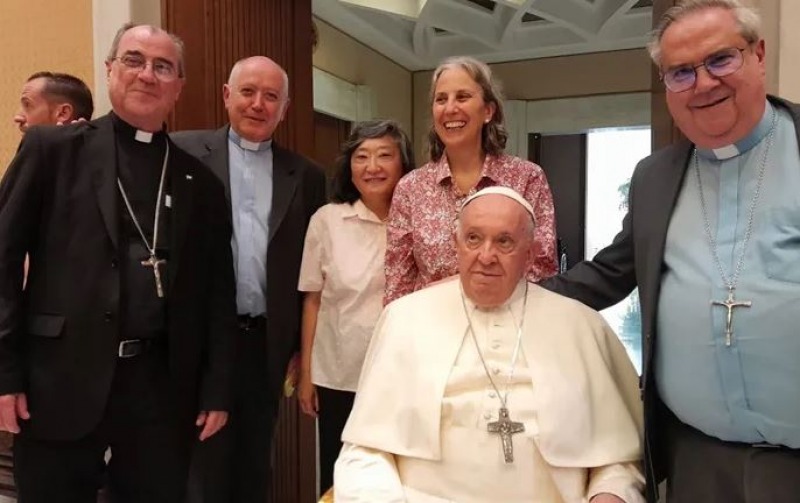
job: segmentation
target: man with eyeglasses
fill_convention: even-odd
[[[223,185],[202,164],[171,142],[163,126],[184,85],[181,40],[154,26],[126,24],[118,32],[106,61],[111,113],[96,120],[53,128],[29,129],[0,186],[0,429],[15,433],[14,470],[20,501],[34,503],[93,503],[106,474],[112,501],[138,503],[183,502],[191,448],[196,437],[206,440],[227,423],[235,322],[233,267],[229,244],[231,229],[226,211]],[[26,253],[31,257],[26,289],[22,290],[22,262]],[[111,450],[110,462],[104,467],[105,449]]]
[[[736,0],[691,0],[678,3],[663,15],[649,48],[667,89],[666,98],[671,115],[686,138],[640,161],[630,184],[629,211],[614,242],[595,256],[543,285],[599,309],[614,305],[638,286],[642,310],[644,353],[642,384],[645,412],[645,442],[649,500],[656,501],[656,485],[666,477],[667,503],[796,502],[800,499],[800,338],[797,331],[797,307],[800,300],[800,205],[799,106],[765,93],[765,44],[760,34],[758,14]]]

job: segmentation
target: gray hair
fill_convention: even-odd
[[[280,70],[283,81],[283,90],[284,96],[282,97],[288,101],[289,93],[289,80],[288,75],[284,68],[282,67],[273,60],[265,56],[249,56],[240,59],[234,63],[229,74],[227,85],[232,86],[237,77],[239,72],[244,64],[252,60],[259,59],[263,59],[268,61]]]
[[[482,98],[486,104],[494,104],[496,110],[489,122],[483,125],[482,132],[482,149],[487,154],[496,156],[502,154],[505,148],[508,136],[504,123],[504,116],[503,97],[500,85],[493,77],[490,67],[481,61],[469,56],[458,56],[445,59],[433,72],[430,91],[430,103],[434,102],[436,85],[443,72],[448,69],[457,68],[464,70],[478,85],[482,91]],[[435,127],[432,123],[428,134],[429,154],[432,161],[439,162],[444,152],[444,144],[435,132]]]
[[[331,200],[338,203],[353,203],[361,198],[361,194],[356,187],[352,180],[351,158],[354,153],[366,140],[387,137],[391,138],[397,146],[400,154],[401,170],[404,175],[415,168],[414,157],[412,145],[407,135],[396,121],[390,120],[375,119],[358,123],[354,125],[347,140],[341,145],[341,152],[337,159],[331,186],[332,191]]]
[[[647,46],[651,58],[658,67],[661,63],[661,49],[660,45],[665,31],[675,22],[692,13],[707,9],[718,8],[730,11],[733,13],[739,28],[740,35],[750,44],[754,44],[762,38],[761,31],[761,20],[756,10],[743,4],[740,0],[684,0],[669,9],[662,16],[656,29],[652,32],[650,41]]]
[[[150,34],[163,33],[169,36],[175,46],[178,56],[178,77],[183,78],[185,73],[184,68],[184,43],[179,37],[156,26],[131,22],[127,22],[116,33],[106,59],[106,63],[113,61],[117,56],[121,39],[125,33],[131,29],[139,27],[145,27]]]

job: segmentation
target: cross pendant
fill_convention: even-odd
[[[150,257],[146,260],[142,260],[141,263],[144,267],[152,267],[153,271],[157,294],[159,298],[164,298],[164,293],[161,279],[161,275],[159,267],[163,264],[167,264],[165,259],[158,259],[154,253],[151,253]]]
[[[524,432],[525,428],[523,423],[519,422],[515,422],[510,419],[508,411],[506,407],[499,408],[499,416],[498,420],[487,424],[487,430],[491,433],[496,433],[500,435],[504,456],[505,463],[513,463],[513,446],[512,435],[517,433]]]
[[[733,310],[738,307],[751,307],[752,303],[751,301],[736,301],[734,295],[734,287],[729,287],[727,299],[724,301],[712,300],[710,304],[724,307],[727,309],[726,320],[726,330],[725,345],[730,346],[732,341],[733,329]]]

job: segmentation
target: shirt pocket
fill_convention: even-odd
[[[766,217],[765,236],[760,242],[760,253],[767,276],[772,279],[785,282],[800,283],[800,265],[798,261],[800,257],[800,206],[771,208],[765,212]]]

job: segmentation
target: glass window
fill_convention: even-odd
[[[632,174],[637,162],[651,153],[651,128],[613,129],[592,130],[587,136],[586,227],[585,258],[592,258],[600,250],[612,242],[613,238],[621,229],[622,221],[627,211],[628,190]],[[630,296],[616,305],[601,311],[602,315],[619,336],[636,368],[640,373],[642,357],[640,309],[637,290],[635,290]]]

